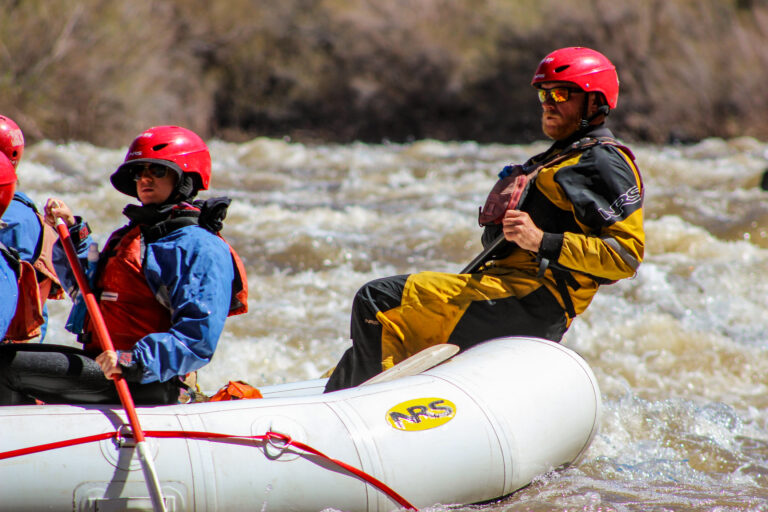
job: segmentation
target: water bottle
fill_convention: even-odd
[[[69,315],[65,326],[66,330],[75,334],[82,333],[85,316],[87,308],[84,298],[80,290],[76,290],[73,300],[73,307]],[[94,284],[94,278],[99,258],[98,244],[92,242],[88,248],[87,257],[87,265],[85,271],[86,278],[91,288]]]

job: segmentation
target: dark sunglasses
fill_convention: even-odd
[[[146,176],[150,176],[153,178],[164,178],[168,172],[168,168],[160,164],[152,163],[143,163],[133,166],[131,170],[133,174],[133,180],[138,181]]]
[[[548,97],[551,98],[554,103],[562,103],[567,102],[570,98],[570,92],[584,92],[578,88],[564,87],[556,87],[549,89],[543,89],[541,88],[537,90],[540,103],[545,103]]]

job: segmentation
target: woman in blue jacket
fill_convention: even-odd
[[[228,314],[245,311],[246,297],[242,292],[246,279],[230,247],[218,234],[230,200],[223,198],[192,202],[197,192],[208,188],[211,170],[210,154],[204,142],[191,131],[176,126],[159,126],[143,132],[131,144],[124,162],[111,177],[112,185],[121,192],[137,198],[141,204],[129,204],[123,211],[130,222],[112,234],[102,250],[92,280],[100,309],[116,351],[100,351],[91,319],[86,314],[79,339],[84,349],[48,345],[0,347],[0,404],[29,403],[35,399],[48,403],[118,403],[118,398],[110,379],[120,374],[129,382],[136,404],[165,404],[177,402],[182,378],[210,362]],[[81,259],[85,259],[92,242],[88,225],[61,201],[51,198],[45,207],[46,222],[53,224],[58,217],[65,222]],[[58,242],[54,249],[54,266],[66,290],[76,289],[76,284],[62,247]]]

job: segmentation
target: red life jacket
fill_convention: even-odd
[[[151,333],[168,331],[172,325],[169,307],[161,303],[153,293],[146,280],[142,265],[142,235],[139,226],[130,229],[124,228],[113,233],[102,252],[95,289],[99,291],[99,304],[104,321],[116,350],[130,350],[138,340]],[[232,286],[232,295],[229,316],[245,313],[247,309],[247,280],[243,264],[232,247],[228,244],[232,256],[235,275]],[[87,314],[84,326],[85,335],[80,339],[85,342],[84,350],[99,351],[99,346],[95,337],[95,329]],[[183,225],[191,225],[188,221]],[[176,224],[175,229],[182,226]]]
[[[117,230],[109,239],[102,254],[103,264],[99,269],[95,289],[100,291],[99,304],[104,321],[116,350],[130,350],[138,340],[150,333],[168,331],[171,326],[170,310],[158,301],[148,284],[142,268],[141,241],[141,234],[139,226],[128,230]],[[93,336],[96,330],[87,315],[84,327],[85,332],[91,334],[87,339],[84,349],[98,351],[99,346]]]

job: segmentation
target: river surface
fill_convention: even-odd
[[[543,475],[526,488],[499,502],[476,507],[433,507],[434,512],[451,510],[491,512],[534,511],[768,511],[768,193],[760,189],[761,176],[768,165],[768,144],[748,138],[728,140],[713,139],[689,146],[632,146],[646,183],[646,258],[635,278],[602,288],[588,311],[574,322],[563,343],[586,358],[598,378],[604,402],[601,428],[582,461],[570,468]],[[230,380],[243,379],[255,386],[315,378],[333,366],[348,345],[349,310],[354,292],[369,279],[421,270],[458,271],[481,250],[476,214],[498,171],[509,162],[519,163],[547,146],[544,142],[528,145],[486,145],[421,141],[408,144],[307,145],[268,138],[237,144],[209,141],[214,163],[212,189],[200,197],[224,195],[234,198],[223,232],[246,262],[250,291],[249,314],[229,319],[213,362],[199,373],[203,389],[214,390]],[[88,220],[99,242],[125,221],[120,212],[128,199],[110,187],[108,178],[126,152],[78,143],[63,145],[44,142],[28,147],[19,169],[21,189],[40,204],[55,194]],[[72,343],[63,327],[69,305],[50,301],[51,321],[47,342]]]

